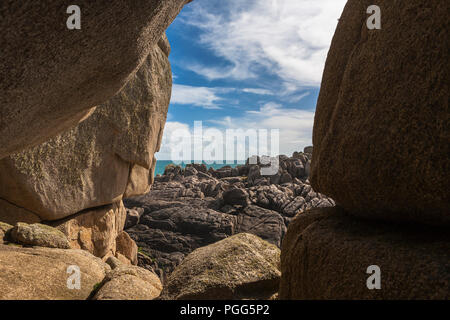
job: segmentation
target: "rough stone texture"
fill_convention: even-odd
[[[38,223],[42,221],[39,216],[23,208],[17,206],[11,203],[0,198],[0,221],[2,221],[14,225],[18,222],[23,222],[31,224],[34,223]]]
[[[311,183],[314,189],[331,197],[348,211],[359,216],[404,221],[415,221],[433,224],[450,224],[449,165],[450,144],[448,94],[449,72],[449,20],[450,2],[441,0],[377,1],[382,13],[382,30],[369,30],[366,26],[367,8],[374,1],[348,0],[338,26],[327,59],[316,111],[313,138],[314,148],[312,164]]]
[[[0,69],[0,158],[42,142],[54,135],[75,125],[89,114],[91,108],[105,102],[121,89],[136,72],[165,30],[182,8],[187,0],[175,0],[95,1],[81,0],[76,3],[81,9],[81,30],[67,30],[66,20],[70,15],[65,13],[71,2],[39,1],[30,0],[22,1],[7,0],[0,3],[0,31],[0,46],[2,50],[2,62]]]
[[[116,258],[124,265],[131,265],[131,261],[129,259],[119,252],[116,252],[115,257]]]
[[[251,233],[279,247],[280,247],[282,239],[286,231],[286,227],[282,216],[275,211],[262,208],[254,205],[251,205],[238,211],[235,224],[235,233]]]
[[[127,232],[124,231],[120,232],[116,239],[116,251],[123,255],[128,259],[130,260],[133,265],[137,265],[138,259],[137,261],[137,256],[138,250],[137,246],[133,239],[131,239]]]
[[[162,285],[158,277],[154,273],[139,267],[119,265],[107,274],[103,284],[95,294],[93,298],[95,300],[152,300],[159,296],[162,289]]]
[[[281,265],[282,275],[279,295],[280,299],[441,299],[448,300],[450,296],[450,237],[447,230],[443,229],[410,225],[403,226],[354,219],[354,217],[345,215],[341,209],[333,208],[318,208],[299,214],[290,224],[281,249]],[[381,290],[369,290],[365,284],[370,274],[365,273],[370,265],[378,265],[381,270]]]
[[[123,205],[123,201],[91,210],[86,210],[77,214],[55,222],[49,223],[64,233],[68,238],[70,243],[70,247],[76,249],[83,249],[88,251],[94,255],[101,258],[105,258],[109,256],[114,256],[116,252],[116,238],[123,229],[125,223],[126,211]]]
[[[159,150],[171,93],[172,75],[168,58],[159,46],[155,46],[139,70],[121,92],[97,108],[89,118],[71,130],[57,136],[38,146],[12,155],[0,161],[0,197],[15,205],[35,213],[43,220],[57,220],[74,214],[85,209],[111,204],[122,199],[122,195],[129,196],[147,192],[152,181],[155,160],[153,154]]]
[[[227,167],[215,170],[200,164],[189,164],[184,169],[173,164],[166,166],[164,174],[156,176],[151,192],[141,196],[125,199],[124,203],[128,210],[126,230],[139,247],[141,254],[138,258],[138,265],[152,270],[160,276],[163,282],[185,256],[197,248],[209,245],[234,234],[244,232],[253,234],[273,244],[280,246],[288,224],[295,214],[313,207],[334,206],[334,201],[313,191],[305,175],[304,166],[312,155],[296,151],[292,157],[280,156],[280,174],[287,172],[293,177],[292,181],[282,185],[268,176],[259,178],[265,185],[255,185],[253,180],[246,179],[250,169],[258,166],[247,164],[235,168]]]
[[[112,269],[114,269],[118,267],[123,265],[121,261],[118,258],[111,256],[105,261],[111,268]]]
[[[10,231],[12,230],[13,226],[11,225],[0,221],[0,242],[6,241],[9,240]]]
[[[28,224],[20,222],[13,227],[10,233],[10,237],[13,242],[25,245],[46,247],[53,248],[69,249],[70,247],[69,242],[65,234],[58,230],[50,226],[45,225],[36,223],[37,224]]]
[[[223,193],[223,197],[225,204],[232,205],[238,205],[247,206],[247,205],[249,201],[248,195],[243,189],[235,188],[230,188],[232,189],[226,191]]]
[[[83,250],[69,250],[45,248],[41,247],[29,248],[0,244],[0,299],[47,300],[62,300],[87,299],[94,288],[94,286],[102,281],[109,267],[98,258]],[[66,269],[71,265],[75,265],[79,266],[81,274],[81,286],[80,290],[72,289],[68,289],[67,284],[67,280],[70,275]]]
[[[197,249],[187,256],[169,277],[161,295],[161,299],[232,299],[255,298],[267,298],[273,295],[278,289],[280,275],[279,264],[280,252],[277,247],[251,234],[242,233],[225,239],[211,245]]]
[[[143,212],[143,210],[130,209],[126,209],[127,214],[124,228],[126,229],[138,224],[140,220],[140,217]]]

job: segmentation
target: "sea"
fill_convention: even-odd
[[[188,162],[174,163],[173,161],[167,160],[157,160],[155,170],[155,176],[159,174],[162,175],[164,172],[166,166],[170,164],[180,165],[183,169],[188,164],[193,163],[195,162],[192,161]],[[213,164],[209,163],[197,161],[195,163],[203,163],[207,166],[208,170],[211,166],[214,169],[218,169],[222,167],[227,166],[236,167],[237,165],[241,165],[245,164],[245,161],[239,161],[235,160],[235,161],[231,163],[227,163],[224,159],[224,161],[220,161],[212,163]]]

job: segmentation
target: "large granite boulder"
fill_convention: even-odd
[[[92,296],[93,300],[152,300],[159,296],[162,289],[162,285],[157,275],[152,272],[142,268],[134,266],[127,266],[116,262],[115,268],[107,273],[105,278],[96,290],[95,294]]]
[[[438,0],[418,0],[402,1],[380,0],[375,3],[381,8],[382,30],[370,30],[366,27],[367,9],[374,1],[349,0],[340,19],[327,59],[316,111],[313,136],[314,149],[312,162],[311,183],[314,189],[331,197],[344,208],[353,214],[365,217],[450,225],[449,170],[448,156],[450,152],[448,118],[449,48],[449,18],[450,2]]]
[[[11,224],[14,224],[18,222],[23,222],[32,224],[33,223],[38,223],[42,221],[42,220],[39,216],[32,212],[23,208],[17,206],[7,201],[0,198],[0,221]]]
[[[90,296],[96,285],[102,282],[107,272],[110,268],[98,258],[83,250],[69,249],[68,250],[39,247],[33,248],[23,248],[18,246],[6,245],[0,244],[0,299],[41,300],[71,300],[86,299]],[[69,266],[78,266],[80,271],[80,287],[79,289],[68,286],[69,277],[74,274],[74,269],[70,269]]]
[[[273,295],[278,289],[280,274],[279,265],[280,249],[252,234],[241,233],[202,248],[197,249],[188,255],[169,277],[161,294],[161,299],[233,299],[256,298],[267,298]]]
[[[403,226],[378,222],[359,220],[345,214],[340,208],[316,208],[298,215],[290,224],[282,245],[281,256],[281,267],[282,273],[279,296],[280,299],[437,299],[449,300],[450,296],[450,237],[447,230],[434,227]],[[380,289],[370,289],[367,284],[376,284],[375,279],[369,279],[374,273],[373,269],[366,270],[371,266],[378,266],[380,270]]]
[[[120,201],[124,195],[130,196],[147,192],[152,182],[155,163],[154,154],[159,149],[171,94],[172,77],[170,65],[167,54],[169,45],[164,36],[158,45],[153,46],[138,72],[129,81],[121,92],[97,108],[90,117],[71,130],[57,136],[42,144],[25,151],[19,152],[0,160],[0,197],[17,207],[17,211],[26,210],[44,220],[58,220],[75,214],[85,209],[108,205]],[[9,223],[14,223],[9,213]],[[17,216],[17,221],[21,220],[22,216]]]
[[[0,46],[2,50],[2,66],[0,70],[0,158],[42,142],[54,135],[74,126],[92,113],[94,107],[105,102],[120,90],[136,72],[160,38],[164,31],[183,7],[187,0],[172,0],[96,1],[80,0],[75,3],[81,8],[81,30],[69,30],[65,24],[70,15],[66,11],[71,2],[26,0],[22,1],[7,0],[0,3]]]

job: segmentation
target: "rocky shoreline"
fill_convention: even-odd
[[[254,164],[247,163],[238,167],[225,166],[217,170],[209,169],[203,164],[188,164],[184,169],[179,166],[171,165],[167,166],[163,175],[157,175],[150,192],[141,196],[125,199],[124,204],[127,209],[127,217],[124,228],[139,247],[138,265],[155,271],[163,281],[185,257],[189,253],[198,248],[209,245],[232,235],[240,233],[251,233],[279,247],[290,222],[295,215],[309,209],[334,206],[333,200],[313,190],[308,179],[309,168],[312,155],[312,147],[308,147],[302,152],[295,152],[291,157],[279,156],[279,172],[274,176],[261,176],[260,170],[263,165],[258,161]]]
[[[0,3],[0,42],[4,55],[0,86],[0,300],[123,299],[279,299],[283,300],[402,299],[450,300],[450,223],[448,93],[448,2],[439,0],[377,1],[383,12],[382,30],[365,29],[368,1],[348,0],[339,22],[327,58],[315,113],[312,146],[279,159],[279,171],[270,177],[260,175],[265,166],[257,159],[241,166],[207,170],[205,165],[168,166],[164,174],[154,178],[155,154],[160,148],[172,90],[172,73],[169,59],[170,45],[164,31],[189,0],[117,1],[84,1],[83,32],[73,32],[69,38],[61,18],[64,12],[61,3],[24,0],[20,6],[8,0]]]

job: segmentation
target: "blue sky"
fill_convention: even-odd
[[[346,0],[196,0],[186,6],[166,32],[172,47],[170,58],[173,75],[172,97],[161,150],[155,157],[159,159],[171,159],[171,149],[174,145],[173,132],[177,130],[187,130],[191,132],[195,121],[202,121],[203,128],[214,128],[224,132],[227,128],[244,129],[280,129],[280,153],[289,155],[307,145],[311,145],[311,137],[314,114],[324,63],[334,31]]]

